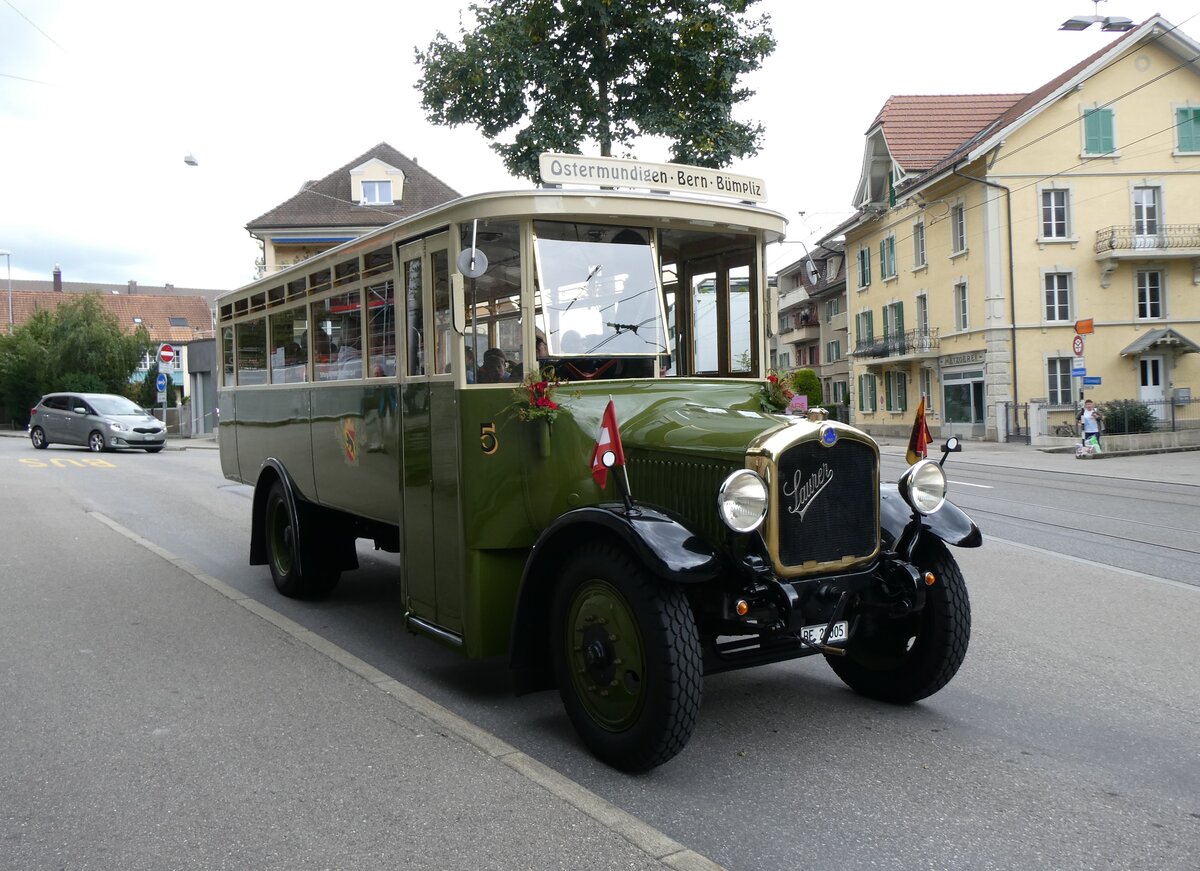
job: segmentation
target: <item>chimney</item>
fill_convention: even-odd
[[[134,280],[128,280],[128,294],[136,294],[137,290],[137,282]]]
[[[62,272],[59,265],[56,263],[53,272],[53,291],[61,293],[63,291],[62,282]]]

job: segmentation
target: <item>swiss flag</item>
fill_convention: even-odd
[[[611,452],[614,458],[612,465],[624,465],[625,461],[614,404],[610,399],[604,412],[596,444],[592,455],[591,464],[593,477],[601,488],[606,487],[608,468],[604,462],[605,455]]]

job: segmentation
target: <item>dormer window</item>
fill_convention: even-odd
[[[393,204],[391,180],[382,181],[362,181],[362,205],[389,205]]]

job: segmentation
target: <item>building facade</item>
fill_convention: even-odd
[[[841,242],[831,241],[813,249],[810,254],[778,271],[780,299],[777,363],[778,369],[812,368],[821,380],[825,405],[831,409],[845,407],[850,395],[849,343],[846,312],[846,266]]]
[[[933,434],[998,439],[1018,431],[1029,406],[1069,421],[1084,396],[1093,400],[1139,399],[1161,414],[1175,398],[1186,396],[1200,372],[1200,109],[1200,45],[1157,15],[1030,94],[890,97],[869,130],[853,216],[829,236],[844,235],[848,274],[847,300],[856,420],[876,434],[905,434],[920,396],[926,396]]]
[[[414,215],[460,196],[457,192],[387,143],[381,143],[320,180],[305,183],[297,194],[247,224],[246,229],[263,249],[259,265],[260,274],[269,274],[400,219]]]

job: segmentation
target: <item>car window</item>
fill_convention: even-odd
[[[68,402],[68,410],[74,410],[80,408],[85,409],[85,414],[88,408],[88,404],[81,398],[77,396],[70,396]]]
[[[55,410],[65,410],[67,407],[67,398],[62,396],[51,396],[45,398],[42,403],[45,408]]]
[[[145,414],[144,410],[132,401],[124,397],[113,395],[109,396],[100,396],[92,398],[92,405],[97,413],[103,415],[136,415],[141,416]]]

